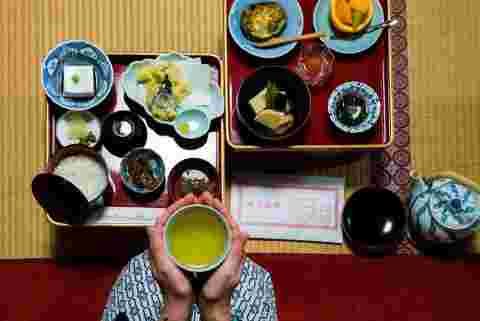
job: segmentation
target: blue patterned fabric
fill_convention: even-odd
[[[120,312],[124,312],[128,317],[130,321],[156,321],[160,319],[160,310],[164,303],[164,298],[161,289],[154,278],[150,266],[150,258],[148,250],[132,259],[122,271],[112,288],[101,321],[114,321]],[[247,259],[242,269],[240,283],[233,293],[231,303],[233,317],[232,320],[243,321],[278,321],[274,290],[271,275],[261,267],[249,259]],[[191,321],[200,321],[200,316],[198,306],[194,305]]]

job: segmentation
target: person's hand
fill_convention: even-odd
[[[190,282],[183,273],[170,258],[165,250],[164,235],[165,225],[168,219],[178,208],[198,202],[196,198],[191,194],[175,203],[169,207],[158,217],[154,226],[147,229],[150,246],[150,253],[152,260],[152,271],[160,287],[166,291],[166,304],[163,308],[163,313],[165,313],[170,321],[181,321],[190,320],[194,298],[193,290]]]
[[[221,202],[215,199],[208,193],[203,193],[199,198],[199,202],[217,209],[224,215],[232,231],[232,246],[231,251],[226,259],[219,269],[213,273],[200,291],[198,298],[198,304],[200,309],[202,320],[209,321],[231,321],[230,303],[231,297],[234,289],[240,282],[241,271],[246,255],[244,251],[244,247],[248,239],[248,235],[240,231],[239,226]]]

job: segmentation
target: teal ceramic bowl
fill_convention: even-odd
[[[228,27],[230,35],[236,44],[244,51],[253,56],[266,59],[274,59],[285,55],[294,49],[296,45],[296,42],[269,48],[259,48],[255,46],[255,43],[247,38],[242,31],[240,20],[242,12],[251,5],[266,2],[265,0],[235,0],[229,12],[228,19]],[[304,18],[302,8],[297,0],[276,0],[275,2],[282,6],[282,8],[287,12],[287,26],[280,36],[285,37],[292,37],[302,35],[304,28]]]
[[[232,232],[230,227],[224,216],[217,209],[201,204],[193,204],[181,208],[171,215],[167,221],[165,226],[164,241],[166,252],[175,263],[176,265],[185,270],[196,273],[208,272],[220,266],[224,261],[230,252],[232,243]],[[225,241],[222,255],[218,256],[215,261],[207,265],[199,265],[195,266],[182,264],[172,253],[172,247],[175,246],[170,236],[171,230],[177,224],[179,216],[188,215],[195,215],[198,210],[205,211],[209,215],[218,220],[223,227],[225,234]],[[196,238],[192,237],[186,242],[190,242],[190,248],[194,251],[202,251],[201,245],[200,247]],[[196,232],[197,233],[202,233],[201,227]],[[183,243],[187,240],[177,240]]]
[[[336,32],[330,20],[330,0],[318,0],[313,13],[313,25],[315,32],[324,32],[333,36],[323,42],[332,50],[338,53],[345,54],[357,54],[367,50],[373,46],[379,39],[382,33],[381,29],[368,33],[360,33],[357,35],[348,36],[344,38],[336,36]],[[379,0],[374,0],[375,11],[371,22],[371,26],[385,22],[385,18],[382,6]]]
[[[149,195],[158,191],[164,184],[166,171],[163,159],[156,153],[152,150],[144,148],[137,148],[129,152],[122,160],[120,166],[120,175],[122,182],[127,189],[131,192],[142,195]],[[136,165],[132,165],[132,162],[136,162],[142,166]],[[146,175],[142,175],[141,172],[147,173]],[[142,176],[147,177],[149,178],[138,178]]]
[[[174,124],[174,128],[176,132],[181,138],[190,140],[194,139],[198,139],[207,134],[210,128],[211,121],[207,113],[199,109],[189,109],[180,113],[177,117]]]

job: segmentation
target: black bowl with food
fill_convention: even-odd
[[[237,118],[240,122],[248,131],[252,135],[261,140],[268,141],[283,141],[293,136],[301,131],[310,119],[311,107],[311,96],[309,88],[299,76],[285,67],[277,66],[261,67],[242,82],[237,98],[236,111]]]
[[[152,150],[144,148],[137,148],[129,152],[122,160],[120,166],[120,175],[123,185],[128,189],[126,190],[137,195],[150,195],[157,192],[162,187],[165,180],[165,167],[164,162],[160,156]]]
[[[174,202],[191,193],[198,195],[204,192],[208,192],[218,199],[220,188],[219,177],[216,168],[205,160],[198,158],[188,158],[178,163],[171,171],[168,178],[168,192],[170,200]]]
[[[287,13],[278,3],[272,2],[262,2],[250,5],[242,11],[240,25],[242,31],[246,38],[256,42],[262,42],[276,36],[279,36],[287,26]]]
[[[136,113],[126,110],[122,110],[110,114],[104,119],[102,127],[102,142],[106,149],[111,153],[119,157],[123,157],[126,153],[135,148],[140,148],[145,146],[147,139],[147,128],[144,122]]]

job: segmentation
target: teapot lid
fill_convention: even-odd
[[[430,202],[431,206],[432,216],[439,225],[451,230],[463,230],[471,228],[480,218],[480,214],[479,199],[480,195],[476,192],[450,178],[440,178],[433,181],[432,185]]]

